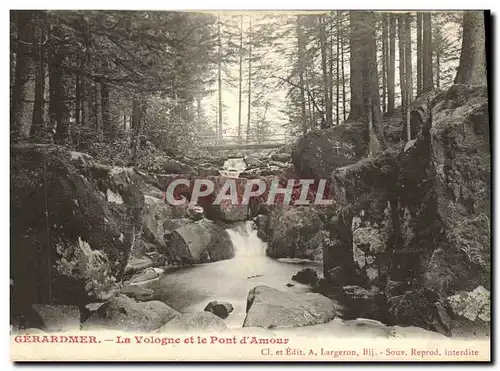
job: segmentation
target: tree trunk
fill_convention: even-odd
[[[382,75],[382,111],[384,114],[387,110],[386,104],[387,88],[387,81],[388,59],[388,14],[384,13],[382,16]]]
[[[436,87],[439,91],[440,87],[440,69],[441,47],[438,45],[437,44],[436,51]]]
[[[218,34],[217,38],[218,52],[218,126],[217,130],[218,136],[218,141],[221,142],[223,137],[223,129],[222,131],[223,123],[223,119],[222,96],[222,51],[221,32],[221,28],[220,19],[218,15]]]
[[[57,144],[62,144],[68,139],[69,133],[69,124],[70,114],[68,104],[68,98],[69,86],[71,82],[67,72],[63,69],[67,60],[67,52],[61,46],[54,46],[55,42],[63,38],[62,32],[56,28],[58,26],[53,26],[53,30],[51,33],[52,43],[50,52],[49,69],[49,93],[50,97],[49,108],[49,113],[51,124],[50,126],[55,129],[54,139]]]
[[[463,37],[461,53],[457,74],[455,78],[455,84],[482,85],[486,85],[487,81],[485,51],[485,35],[484,12],[480,11],[464,11],[463,20]]]
[[[16,142],[19,138],[22,124],[25,96],[26,95],[25,84],[29,77],[30,53],[29,43],[32,41],[33,37],[32,17],[33,15],[31,11],[20,10],[18,11],[12,11],[11,15],[15,20],[18,27],[17,37],[16,58],[14,82],[11,94],[11,141]]]
[[[363,67],[365,55],[366,39],[366,30],[367,26],[363,24],[364,18],[362,12],[356,11],[351,11],[349,16],[350,18],[350,29],[350,80],[351,94],[350,109],[348,121],[353,121],[367,117],[366,106],[363,97],[363,83],[364,85]]]
[[[424,93],[433,90],[433,83],[432,60],[432,49],[431,12],[425,12],[423,16],[423,52],[422,65],[423,73],[422,92]]]
[[[308,115],[307,127],[305,128],[305,132],[307,132],[307,129],[313,127],[313,123],[314,109],[311,98],[308,93],[307,95],[307,99]],[[307,91],[310,91],[310,87],[307,69],[304,70],[305,78],[305,84]]]
[[[243,68],[243,14],[240,17],[240,34],[239,57],[239,80],[238,103],[238,138],[241,139],[242,119],[241,114],[242,116],[242,90]]]
[[[388,72],[387,81],[388,87],[387,92],[388,94],[387,111],[390,115],[394,110],[395,104],[395,55],[396,33],[396,16],[393,14],[389,14],[389,51]]]
[[[399,72],[400,82],[401,102],[402,118],[406,123],[406,102],[407,90],[406,86],[405,61],[405,52],[404,43],[405,45],[404,36],[404,15],[398,15],[397,24],[398,22],[398,40],[399,62]]]
[[[130,160],[129,165],[134,165],[136,161],[138,152],[138,148],[140,139],[140,134],[142,123],[142,119],[144,107],[144,103],[140,100],[134,97],[132,108],[131,136],[130,149]]]
[[[342,80],[342,93],[343,113],[343,120],[346,121],[347,110],[346,109],[346,91],[344,61],[344,30],[343,19],[340,26],[340,43],[341,53],[340,51],[341,58]],[[341,11],[340,14],[342,14]]]
[[[411,40],[411,20],[412,16],[409,12],[405,17],[405,34],[406,38],[405,45],[405,57],[406,69],[405,67],[406,81],[407,94],[406,103],[407,101],[406,110],[406,116],[407,138],[409,140],[411,140],[410,110],[410,105],[413,99],[413,93],[412,70],[412,63]]]
[[[336,28],[337,32],[336,45],[336,97],[336,125],[340,125],[340,109],[339,96],[340,90],[339,92],[340,84],[340,11],[337,11]]]
[[[95,84],[95,103],[96,125],[96,131],[99,142],[103,142],[103,114],[102,101],[101,86],[101,82],[100,84],[99,82]]]
[[[422,18],[423,16],[421,12],[417,12],[416,16],[417,26],[417,84],[417,97],[422,93],[423,77],[423,49],[422,45],[423,41],[422,30],[422,25],[423,21]]]
[[[383,127],[383,116],[380,107],[379,83],[377,61],[376,28],[376,21],[375,14],[371,12],[367,12],[367,22],[368,27],[367,38],[366,58],[365,59],[368,65],[367,75],[369,83],[367,87],[367,91],[364,95],[368,94],[366,111],[370,113],[372,121],[369,128],[369,132],[370,138],[369,145],[372,155],[386,149]]]
[[[327,53],[326,36],[325,21],[323,17],[320,17],[320,28],[319,32],[321,57],[322,68],[323,86],[323,90],[325,106],[326,114],[326,120],[325,120],[322,128],[328,127],[332,127],[332,111],[331,100],[329,94],[330,89],[330,85],[329,77],[327,69]]]
[[[247,122],[246,139],[248,143],[248,141],[250,136],[251,116],[251,91],[252,69],[252,31],[251,16],[249,16],[249,45],[248,68],[248,99],[247,118]]]
[[[101,81],[100,86],[101,84],[101,99],[103,126],[105,135],[107,140],[111,141],[115,140],[117,137],[118,128],[117,127],[116,122],[111,120],[110,103],[110,92],[109,85],[105,81]]]
[[[82,87],[81,86],[82,96],[82,126],[89,128],[91,127],[90,107],[91,107],[91,82],[89,78],[84,74],[81,79]],[[87,18],[83,17],[82,20],[83,36],[83,40],[85,48],[85,56],[83,61],[82,68],[85,73],[90,73],[91,67],[91,35],[90,26]]]
[[[33,58],[35,74],[35,84],[34,101],[32,123],[30,131],[30,138],[37,141],[41,140],[44,136],[45,132],[44,112],[45,75],[45,49],[44,45],[45,39],[45,28],[43,20],[39,14],[37,21],[36,30],[36,38],[33,47]]]
[[[300,93],[299,91],[300,97],[301,113],[302,121],[301,123],[303,135],[307,133],[307,116],[306,112],[305,89],[304,76],[305,68],[305,64],[304,60],[305,54],[305,42],[301,24],[301,17],[297,15],[297,24],[296,28],[297,32],[298,58],[299,79]]]
[[[377,64],[377,51],[375,35],[376,24],[374,12],[358,11],[350,11],[351,33],[351,87],[353,96],[351,99],[351,111],[349,116],[349,120],[368,119],[367,132],[369,140],[368,152],[372,154],[385,149],[385,143],[382,124],[382,114],[380,108],[380,101]],[[352,80],[359,81],[360,85],[353,84]]]
[[[82,81],[81,77],[77,75],[75,78],[75,124],[79,129],[81,126],[82,116],[81,112],[82,108]]]

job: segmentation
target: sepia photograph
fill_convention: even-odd
[[[491,362],[492,217],[491,90],[492,17],[489,10],[79,10],[10,10],[10,270],[10,362],[152,361],[353,362]]]

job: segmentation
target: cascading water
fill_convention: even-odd
[[[222,170],[219,170],[220,175],[230,177],[235,177],[235,178],[239,177],[240,173],[244,171],[245,170],[247,166],[243,158],[231,158],[225,161],[225,162]]]
[[[235,258],[258,257],[266,256],[266,252],[267,244],[258,237],[258,233],[254,223],[251,220],[237,225],[234,227],[227,230],[233,244],[235,251]]]
[[[159,280],[147,286],[155,291],[156,297],[182,313],[202,312],[209,301],[215,300],[226,301],[234,306],[234,311],[225,321],[229,327],[241,327],[246,314],[246,305],[248,292],[253,288],[259,285],[265,285],[286,291],[309,291],[308,286],[294,282],[292,288],[285,285],[291,281],[291,277],[303,268],[310,267],[321,273],[321,265],[313,263],[307,264],[292,264],[281,262],[266,256],[267,245],[258,237],[256,229],[252,220],[235,224],[227,229],[235,251],[235,258],[197,265],[165,272]]]

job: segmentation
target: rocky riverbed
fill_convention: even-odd
[[[389,149],[367,159],[363,123],[346,123],[333,128],[309,132],[293,145],[257,158],[247,155],[231,158],[166,158],[162,173],[98,164],[92,157],[57,146],[28,144],[11,146],[11,210],[11,324],[13,331],[54,331],[110,329],[144,332],[199,331],[236,331],[241,328],[275,333],[334,333],[340,337],[442,336],[489,337],[490,315],[490,158],[487,95],[483,88],[455,87],[446,92],[434,93],[412,103],[412,124],[416,135],[410,142],[401,141],[402,123],[394,117],[385,118]],[[288,180],[294,178],[331,179],[336,203],[328,207],[268,205],[230,206],[213,205],[211,197],[203,199],[195,206],[166,204],[164,194],[167,185],[180,176],[190,179],[211,178],[219,189],[227,178],[234,176],[239,187],[251,178]],[[181,192],[190,198],[189,186]]]

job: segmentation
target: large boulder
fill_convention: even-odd
[[[269,233],[267,237],[268,246],[267,251],[267,255],[274,258],[300,258],[321,261],[323,256],[323,248],[322,225],[321,219],[319,215],[313,207],[306,206],[274,207],[269,216],[269,224],[267,230]]]
[[[91,315],[82,325],[82,330],[96,330],[109,329],[122,331],[139,332],[149,332],[160,329],[166,323],[180,314],[176,311],[164,303],[159,301],[151,301],[140,303],[124,295],[120,295],[111,299],[94,312]]]
[[[188,224],[164,235],[165,240],[167,247],[167,253],[170,261],[182,264],[193,264],[206,262],[210,262],[228,259],[234,257],[234,248],[228,233],[224,228],[214,222],[205,219],[203,220]]]
[[[242,327],[261,327],[265,328],[284,327],[296,327],[328,322],[338,315],[338,308],[335,302],[317,293],[298,293],[296,294],[282,291],[266,286],[261,285],[254,288],[249,292],[247,299],[247,314]]]
[[[14,281],[13,312],[21,310],[32,302],[45,303],[85,304],[93,300],[105,300],[114,295],[128,260],[131,248],[140,229],[143,201],[138,178],[126,169],[118,169],[95,164],[89,156],[69,151],[62,147],[47,145],[18,145],[11,147],[11,277]]]
[[[304,268],[296,273],[296,274],[292,276],[292,280],[293,280],[300,283],[313,286],[316,285],[319,279],[317,272],[313,269],[311,268]]]
[[[340,167],[355,163],[366,155],[368,136],[367,124],[362,122],[352,122],[326,129],[320,129],[311,131],[299,139],[293,149],[292,156],[292,161],[299,176],[306,178],[324,179],[328,179],[333,171]]]
[[[143,218],[143,232],[145,240],[156,245],[160,251],[166,248],[163,238],[164,230],[164,222],[173,218],[174,214],[169,204],[166,204],[163,199],[145,195],[145,204]]]
[[[174,318],[164,325],[161,328],[159,332],[164,333],[200,333],[223,332],[228,330],[227,326],[221,318],[210,312],[201,312],[203,313],[183,314]]]

